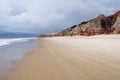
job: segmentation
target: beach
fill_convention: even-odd
[[[37,43],[36,38],[3,38],[1,39],[0,37],[0,80],[3,80],[3,78],[9,71],[10,70],[16,66],[18,63],[19,65],[19,63],[24,55],[30,51],[36,48],[37,47],[36,43],[36,41]]]
[[[25,55],[24,56],[20,63],[5,76],[5,80],[120,80],[120,35],[99,35],[97,36],[83,36],[69,37],[71,36],[65,37],[57,37],[43,38],[39,38],[38,41],[38,47],[34,50],[30,52]]]

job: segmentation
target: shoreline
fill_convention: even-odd
[[[35,49],[33,50],[32,50],[24,54],[19,60],[16,64],[13,64],[15,65],[10,68],[9,69],[5,74],[2,79],[2,80],[6,80],[6,76],[8,76],[10,74],[20,66],[24,59],[24,58],[30,54],[32,54],[34,50],[37,50]]]
[[[63,37],[43,38],[39,38],[38,41],[38,48],[24,55],[24,56],[20,63],[11,71],[5,76],[5,80],[92,80],[119,80],[120,78],[120,55],[120,49],[119,51],[120,44],[117,43],[119,43],[120,35],[103,35],[103,36],[83,37]]]
[[[3,80],[4,76],[6,76],[6,74],[7,74],[19,64],[20,61],[21,63],[21,60],[25,53],[26,55],[27,52],[31,52],[30,51],[35,49],[37,47],[36,44],[36,39],[32,39],[27,41],[15,42],[11,43],[8,45],[6,45],[0,46],[0,80]]]

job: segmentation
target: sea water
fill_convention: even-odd
[[[37,43],[37,39],[35,38],[8,38],[6,39],[0,39],[0,80],[2,80],[3,77],[7,74],[9,70],[13,68],[14,66],[18,64],[21,59],[22,59],[23,55],[26,55],[24,54],[36,48],[37,46],[36,41]]]

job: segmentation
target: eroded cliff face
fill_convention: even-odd
[[[120,14],[117,18],[117,19],[114,25],[113,26],[114,30],[115,29],[113,33],[118,34],[120,33]]]
[[[108,16],[100,15],[98,16],[94,19],[87,21],[82,22],[81,24],[75,25],[63,31],[56,33],[50,36],[73,36],[77,35],[86,36],[96,35],[103,34],[116,34],[120,33],[120,11],[118,11],[112,15]]]

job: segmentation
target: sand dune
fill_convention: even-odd
[[[45,38],[40,38],[38,41],[38,48],[25,56],[19,65],[13,70],[5,77],[5,80],[120,80],[120,35],[109,35],[105,36],[101,35],[103,36],[82,37],[65,37]]]

